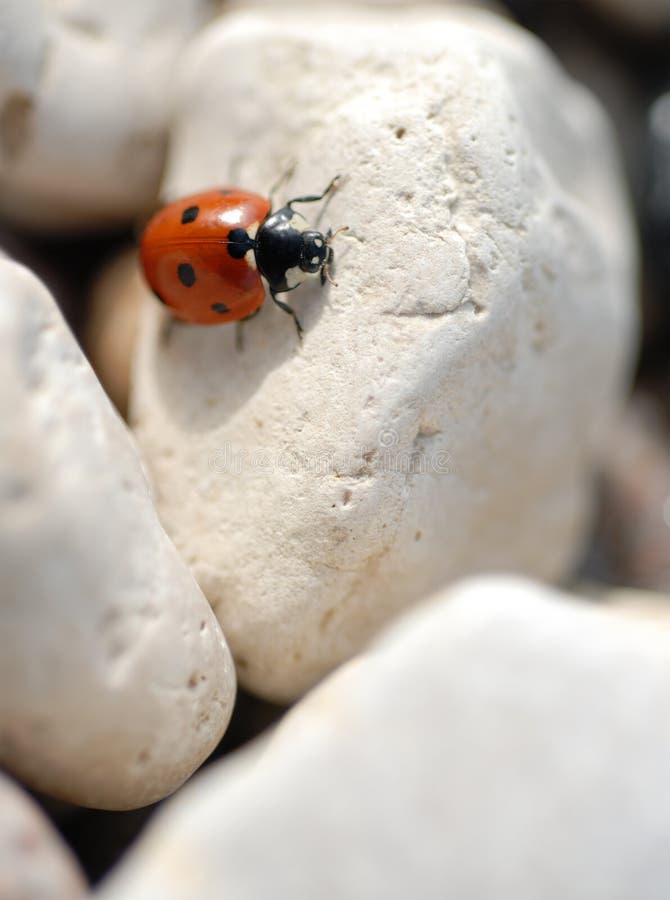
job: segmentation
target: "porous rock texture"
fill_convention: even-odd
[[[666,851],[670,817],[668,691],[670,684],[670,617],[666,608],[655,621],[618,615],[520,579],[491,577],[460,584],[399,621],[371,650],[337,672],[295,707],[265,747],[213,767],[169,803],[100,895],[105,900],[200,900],[223,895],[229,900],[283,897],[445,898],[537,900],[633,900],[666,897],[670,886],[670,858]]]
[[[223,623],[243,685],[274,700],[293,699],[362,645],[394,613],[452,579],[480,570],[516,570],[551,579],[563,576],[579,555],[591,511],[591,472],[627,382],[636,333],[635,244],[610,130],[595,99],[565,76],[543,45],[522,30],[484,11],[429,9],[376,12],[271,12],[230,16],[203,32],[184,61],[171,160],[164,188],[170,197],[229,182],[263,193],[284,170],[294,172],[276,200],[321,190],[337,172],[343,174],[339,188],[327,202],[300,210],[323,227],[350,226],[335,242],[338,287],[305,285],[288,296],[306,327],[302,345],[289,317],[270,303],[244,329],[244,352],[236,352],[234,327],[167,326],[166,314],[153,299],[146,309],[134,386],[134,425],[159,489],[159,513]]]
[[[142,0],[4,0],[0,6],[0,214],[15,223],[37,229],[58,231],[88,227],[127,224],[154,204],[164,158],[173,95],[170,86],[171,70],[189,36],[208,19],[215,5],[209,0]]]
[[[159,523],[135,445],[89,367],[45,287],[26,269],[5,259],[0,262],[0,590],[0,764],[36,789],[80,805],[120,809],[147,804],[175,790],[212,751],[228,723],[235,692],[235,675],[227,645],[211,609]]]
[[[0,899],[5,900],[74,900],[84,895],[86,891],[84,878],[75,859],[34,801],[6,776],[0,773]]]

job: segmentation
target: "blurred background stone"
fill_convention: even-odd
[[[0,772],[0,900],[75,900],[86,893],[86,884],[78,863],[73,855],[34,800],[9,778]]]
[[[670,6],[666,0],[616,0],[591,0],[592,5],[604,15],[620,21],[621,27],[639,29],[642,34],[658,35],[658,31],[665,32],[667,37],[670,37]]]
[[[3,574],[0,584],[0,760],[4,767],[35,788],[62,799],[89,806],[124,810],[152,802],[177,789],[214,749],[228,725],[235,694],[235,674],[226,642],[207,602],[160,525],[134,442],[101,388],[44,286],[26,268],[6,259],[0,260],[0,565]]]
[[[0,155],[0,216],[13,224],[56,233],[108,228],[130,223],[154,205],[166,149],[168,124],[173,100],[171,81],[175,64],[190,35],[203,25],[218,7],[212,0],[142,0],[115,0],[114,4],[93,0],[5,0],[0,7]]]
[[[352,897],[436,900],[451,897],[472,900],[633,900],[664,897],[670,883],[670,859],[664,847],[670,823],[670,788],[666,775],[670,741],[666,692],[670,678],[670,606],[661,602],[644,608],[636,601],[604,608],[520,579],[493,577],[459,583],[397,621],[368,651],[333,674],[297,704],[266,742],[212,768],[169,802],[99,893],[100,900],[212,900],[264,900],[269,896],[339,900]]]

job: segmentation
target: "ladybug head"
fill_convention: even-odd
[[[317,273],[321,271],[328,262],[332,252],[328,244],[327,238],[320,232],[313,230],[308,230],[303,232],[299,266],[302,271],[309,273]]]
[[[320,273],[322,285],[326,281],[337,286],[330,276],[330,269],[333,263],[333,251],[330,245],[332,240],[336,235],[348,230],[348,226],[344,226],[333,232],[330,228],[326,236],[317,231],[308,230],[303,233],[303,240],[300,259],[300,270],[310,273]]]

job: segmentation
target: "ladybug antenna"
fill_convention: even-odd
[[[322,272],[326,280],[332,285],[336,287],[339,285],[334,281],[331,276],[329,270],[329,260],[323,267]]]
[[[333,259],[332,248],[328,254],[326,261],[322,269],[322,273],[326,280],[332,285],[336,287],[339,285],[332,279],[330,272],[330,266]],[[349,230],[349,226],[343,226],[333,232],[329,230],[326,236],[325,245],[329,247],[334,237],[341,233]]]
[[[341,233],[349,230],[349,226],[343,226],[333,232],[329,231],[326,237],[326,245],[329,245],[334,237]]]

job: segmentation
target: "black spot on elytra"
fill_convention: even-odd
[[[211,305],[211,309],[216,312],[220,314],[225,314],[230,311],[228,307],[224,304],[219,302]]]
[[[177,273],[180,281],[185,287],[192,287],[196,280],[196,276],[193,267],[188,263],[182,263],[178,265]]]
[[[236,259],[242,259],[249,250],[255,247],[255,242],[250,239],[246,231],[242,228],[233,228],[228,235],[228,251],[231,256]]]
[[[196,204],[195,206],[191,206],[185,209],[182,214],[181,221],[182,224],[187,224],[193,222],[197,217],[199,212],[199,208]]]

